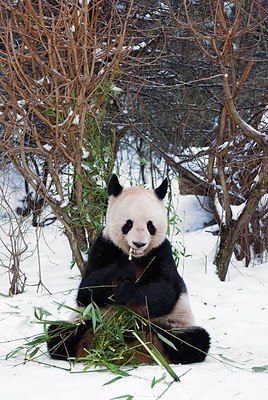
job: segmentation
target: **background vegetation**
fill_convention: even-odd
[[[267,221],[268,153],[267,116],[267,14],[264,0],[205,1],[167,0],[120,1],[112,0],[43,0],[0,0],[0,160],[2,175],[12,165],[25,181],[25,197],[22,204],[11,217],[20,223],[29,218],[34,226],[44,226],[58,219],[62,224],[72,250],[74,261],[82,274],[84,267],[84,256],[102,225],[106,201],[104,188],[113,169],[119,168],[127,159],[128,170],[124,172],[132,179],[154,186],[156,179],[168,173],[179,176],[181,193],[208,196],[212,212],[212,222],[218,226],[219,244],[215,260],[219,278],[224,281],[233,254],[247,266],[252,259],[265,257],[268,242]],[[1,204],[6,204],[3,191]],[[21,279],[17,262],[17,275]]]

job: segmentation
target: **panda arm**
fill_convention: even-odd
[[[171,247],[167,239],[153,254],[153,261],[144,275],[144,279],[141,279],[136,282],[123,282],[117,289],[115,295],[115,301],[119,304],[127,306],[135,310],[141,310],[152,318],[158,317],[169,313],[176,303],[182,293],[186,293],[186,287],[184,282],[178,273],[175,263],[173,259]]]
[[[138,312],[142,309],[142,314],[149,315],[152,319],[169,313],[175,305],[183,290],[177,290],[181,287],[175,287],[174,282],[168,280],[164,277],[159,277],[147,283],[124,282],[119,285],[115,293],[115,300],[117,304],[124,305]]]
[[[111,297],[113,294],[116,286],[126,280],[135,280],[136,276],[136,267],[134,263],[127,260],[119,249],[110,242],[104,239],[102,233],[96,240],[90,252],[85,273],[80,284],[77,297],[77,304],[85,307],[93,301],[100,307],[110,303],[112,303]]]

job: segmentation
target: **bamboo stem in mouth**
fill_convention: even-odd
[[[132,258],[132,254],[133,250],[132,247],[130,247],[129,252],[128,260],[130,260],[131,262]]]

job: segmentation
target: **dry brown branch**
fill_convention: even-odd
[[[262,2],[255,2],[247,3],[237,0],[231,4],[220,1],[201,2],[198,6],[184,0],[184,5],[185,17],[182,22],[177,15],[175,20],[179,28],[189,31],[208,61],[214,64],[222,75],[222,86],[223,94],[217,132],[217,137],[210,151],[207,174],[207,182],[211,184],[211,188],[208,192],[215,218],[220,228],[220,238],[219,249],[215,260],[220,279],[224,280],[226,276],[233,251],[238,245],[240,259],[245,257],[247,266],[251,257],[251,247],[262,248],[259,244],[263,235],[261,227],[268,216],[260,202],[268,187],[268,139],[267,130],[260,130],[256,124],[245,122],[248,120],[247,109],[239,108],[240,98],[247,85],[251,73],[261,60],[257,54],[257,49],[260,43],[265,47],[264,33],[267,25],[267,15]],[[244,204],[243,210],[235,221],[231,205]],[[255,219],[257,215],[262,218],[262,223],[258,224]],[[262,107],[261,116],[265,111],[265,107]],[[224,217],[220,215],[219,206]]]
[[[226,103],[228,107],[228,110],[231,116],[234,121],[240,128],[246,136],[247,136],[251,139],[257,142],[260,146],[265,148],[267,153],[267,151],[268,139],[267,134],[264,134],[250,125],[241,118],[237,111],[233,100],[233,96],[231,92],[230,87],[228,80],[228,73],[223,74],[223,87],[224,87]]]
[[[4,157],[9,159],[38,195],[50,206],[57,217],[63,224],[79,269],[83,273],[84,263],[81,251],[86,247],[88,227],[78,227],[73,221],[72,211],[82,207],[84,194],[83,167],[83,147],[89,145],[90,128],[86,128],[88,120],[100,121],[107,105],[108,93],[106,87],[113,85],[120,73],[120,65],[128,56],[132,39],[128,38],[127,31],[133,0],[129,2],[125,12],[119,13],[117,6],[117,1],[93,0],[89,3],[76,0],[70,3],[63,0],[45,1],[28,0],[15,2],[0,0],[0,122],[4,127],[4,131],[0,135],[0,152]],[[66,178],[69,174],[69,186],[66,190]],[[114,137],[110,136],[109,140],[114,147]],[[33,166],[33,159],[38,167],[38,171]]]

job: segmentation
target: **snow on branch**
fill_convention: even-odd
[[[240,128],[247,137],[254,140],[261,146],[267,147],[268,145],[268,135],[259,131],[242,119],[238,113],[234,103],[232,94],[231,92],[229,83],[228,78],[229,77],[228,73],[224,73],[223,78],[223,86],[225,94],[226,102],[228,106],[228,110],[235,122]]]

